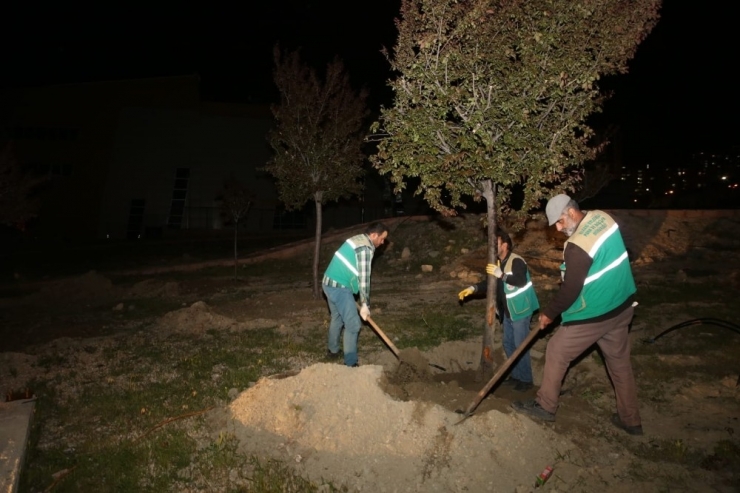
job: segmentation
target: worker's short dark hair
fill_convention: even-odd
[[[496,236],[501,239],[502,242],[508,245],[508,249],[510,253],[511,252],[513,248],[513,243],[511,238],[509,234],[505,231],[503,229],[497,228],[497,231]]]
[[[369,224],[365,230],[365,234],[369,235],[373,233],[380,235],[384,232],[388,232],[387,227],[381,222],[374,222]]]

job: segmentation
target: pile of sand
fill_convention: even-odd
[[[304,369],[297,375],[281,379],[263,378],[253,387],[239,395],[227,408],[226,423],[218,422],[215,433],[224,432],[224,426],[238,438],[244,452],[269,456],[295,466],[298,473],[316,482],[330,481],[337,485],[344,484],[352,491],[511,491],[531,488],[538,473],[559,455],[575,448],[573,444],[526,417],[494,411],[475,415],[461,422],[462,416],[437,405],[422,401],[406,402],[395,400],[382,390],[383,367],[376,365],[349,368],[342,365],[319,363]]]

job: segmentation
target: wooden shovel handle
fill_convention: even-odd
[[[374,322],[370,316],[368,316],[366,321],[369,323],[378,336],[382,337],[381,338],[391,350],[396,357],[399,358],[399,352],[395,345],[392,342],[386,335],[378,325]],[[361,309],[361,306],[358,304],[356,304],[358,311]]]
[[[467,417],[471,414],[501,377],[523,351],[525,351],[534,338],[539,334],[540,330],[537,328],[531,330],[526,338],[517,348],[498,370],[492,378],[488,382],[478,393],[475,399],[466,410],[465,417]]]
[[[380,328],[373,320],[369,315],[366,321],[371,325],[374,330],[381,338],[386,344],[397,358],[399,358],[399,351],[393,343]]]

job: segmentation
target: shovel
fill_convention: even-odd
[[[525,351],[528,346],[538,334],[540,330],[536,329],[530,331],[527,337],[503,364],[485,386],[478,393],[474,400],[465,411],[459,410],[455,411],[461,414],[465,415],[456,425],[460,423],[469,417],[493,387],[523,351]]]
[[[376,323],[372,319],[369,315],[366,321],[368,322],[379,337],[383,340],[393,353],[396,358],[399,359],[399,352],[397,348]],[[358,305],[358,309],[360,308]]]
[[[369,315],[366,321],[370,324],[379,337],[383,340],[397,358],[399,358],[399,352],[395,345],[392,342],[380,328],[372,319]]]

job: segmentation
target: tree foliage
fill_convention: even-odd
[[[406,177],[419,177],[418,191],[432,207],[444,214],[454,215],[457,208],[464,208],[463,195],[487,201],[488,263],[496,262],[497,215],[504,213],[510,225],[521,225],[528,212],[538,207],[542,199],[558,191],[573,190],[579,180],[582,163],[595,157],[600,147],[591,145],[592,130],[587,123],[588,116],[600,110],[604,98],[598,84],[601,76],[628,72],[628,61],[657,21],[660,0],[402,0],[398,41],[389,60],[396,76],[388,82],[394,93],[394,106],[382,109],[380,120],[371,127],[380,142],[372,163],[402,190]],[[489,275],[481,368],[485,372],[492,368],[496,286],[494,277]],[[523,189],[523,204],[516,212],[511,209],[510,200],[514,187]]]
[[[0,152],[0,224],[23,229],[27,221],[35,217],[41,205],[39,199],[33,196],[33,190],[44,180],[23,171],[12,150],[12,145],[8,142]]]
[[[301,62],[299,51],[282,54],[277,46],[274,51],[275,66],[274,79],[280,94],[280,103],[271,107],[277,125],[269,134],[268,141],[275,155],[265,169],[277,179],[279,197],[289,210],[300,208],[311,199],[323,203],[360,193],[361,187],[359,179],[363,174],[364,155],[362,149],[367,112],[365,91],[355,92],[339,58],[328,64],[324,79],[320,78],[312,68]]]
[[[367,94],[365,90],[354,91],[342,62],[338,58],[328,64],[323,78],[300,60],[299,52],[283,53],[275,46],[274,55],[275,66],[274,79],[280,94],[280,103],[271,107],[277,126],[269,133],[268,140],[275,154],[265,169],[276,178],[279,197],[288,209],[298,209],[313,199],[316,211],[316,224],[313,274],[314,278],[314,297],[320,297],[318,270],[322,222],[322,204],[360,193],[365,156],[362,150],[367,129],[366,124],[368,113],[366,105]]]
[[[398,187],[403,187],[404,177],[413,176],[421,178],[420,190],[432,207],[446,214],[455,214],[455,208],[464,207],[461,195],[479,197],[486,181],[497,187],[496,206],[506,208],[513,185],[522,185],[525,193],[522,211],[532,210],[555,189],[571,190],[578,181],[580,164],[593,157],[599,148],[588,145],[593,132],[586,123],[587,116],[600,110],[603,99],[598,83],[603,75],[627,73],[629,60],[658,19],[659,0],[505,0],[491,1],[403,0],[398,24],[399,38],[389,62],[398,76],[389,82],[395,94],[394,106],[382,110],[380,122],[373,127],[382,138],[374,163],[381,171],[389,174]]]

